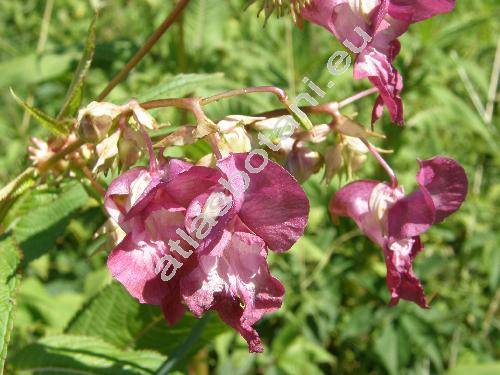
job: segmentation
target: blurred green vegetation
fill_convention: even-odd
[[[311,202],[310,223],[306,234],[289,253],[271,256],[271,271],[284,283],[287,291],[283,309],[263,320],[257,327],[266,346],[264,355],[249,355],[245,343],[233,332],[213,322],[196,349],[207,346],[188,361],[191,371],[212,371],[217,374],[310,374],[329,373],[352,374],[500,374],[499,291],[500,271],[499,96],[490,122],[474,104],[474,100],[486,105],[491,72],[500,33],[500,4],[497,0],[459,1],[454,12],[413,26],[402,39],[402,51],[395,64],[404,76],[405,128],[396,128],[386,115],[376,127],[388,136],[379,146],[395,151],[386,157],[409,192],[413,186],[418,159],[441,154],[455,158],[466,168],[470,183],[470,195],[460,211],[424,235],[426,250],[414,264],[430,299],[431,310],[422,310],[407,301],[389,309],[382,253],[346,219],[334,226],[328,215],[327,204],[333,192],[341,185],[338,178],[328,187],[316,175],[304,185]],[[42,188],[23,195],[14,205],[1,226],[15,233],[27,264],[17,296],[12,337],[8,353],[8,370],[23,369],[31,350],[40,354],[38,364],[57,363],[59,356],[54,336],[65,332],[67,345],[76,349],[97,348],[99,352],[128,359],[147,372],[188,333],[189,317],[176,328],[167,329],[157,311],[137,305],[118,285],[110,283],[103,252],[90,256],[99,245],[91,237],[105,219],[103,212],[78,184],[70,183],[54,186],[49,182]],[[326,90],[331,77],[325,66],[328,57],[341,46],[324,30],[306,23],[301,31],[286,18],[272,18],[264,29],[254,6],[243,12],[244,0],[193,0],[182,17],[107,100],[120,103],[132,98],[160,97],[167,86],[169,96],[205,95],[225,89],[259,85],[273,85],[286,89],[292,97],[305,89],[302,79],[305,75],[328,92],[325,100],[340,100],[370,86],[364,81],[353,81],[351,71],[337,78],[335,88]],[[2,186],[29,165],[26,152],[29,136],[48,136],[13,100],[8,90],[11,86],[21,98],[31,97],[35,106],[55,116],[61,106],[83,47],[93,12],[91,4],[81,0],[55,0],[50,18],[43,18],[47,0],[0,1],[0,182]],[[84,104],[92,101],[171,9],[171,2],[158,0],[136,1],[108,1],[98,18],[96,55],[85,85]],[[215,120],[227,114],[253,114],[280,107],[273,96],[264,94],[226,101],[210,106],[208,112]],[[368,125],[373,96],[346,108],[345,114],[358,114],[359,121]],[[182,73],[222,73],[196,82],[171,88],[172,77]],[[156,113],[161,121],[179,125],[190,120],[185,114],[165,109]],[[357,176],[369,178],[385,178],[381,170],[371,160]],[[122,373],[90,366],[84,369],[91,373]],[[37,215],[46,216],[49,211],[51,220],[38,228]],[[121,350],[152,350],[125,355]],[[75,316],[82,306],[92,307]],[[147,335],[141,339],[140,331],[147,328]],[[185,372],[185,362],[178,369]]]

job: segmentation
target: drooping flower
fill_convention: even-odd
[[[403,87],[403,79],[392,63],[400,49],[399,37],[406,32],[411,24],[430,18],[438,14],[450,12],[454,8],[455,0],[312,0],[311,4],[303,9],[301,14],[304,19],[324,27],[336,36],[338,40],[353,52],[356,56],[354,71],[354,79],[368,78],[374,86],[378,88],[380,96],[376,100],[372,116],[372,122],[376,121],[382,114],[384,104],[388,109],[394,122],[398,124],[403,124],[403,105],[400,97],[400,93]]]
[[[370,180],[355,181],[337,191],[328,205],[332,216],[346,216],[352,218],[365,235],[382,248],[387,268],[387,285],[391,295],[390,305],[396,305],[400,298],[412,301],[423,307],[428,306],[420,280],[413,274],[412,263],[417,254],[424,249],[419,236],[434,224],[441,222],[448,216],[459,209],[467,194],[468,184],[465,172],[457,162],[448,158],[439,156],[428,160],[420,161],[420,168],[416,176],[419,187],[409,195],[405,196],[403,189],[399,187],[394,188],[382,182]]]
[[[281,305],[284,289],[281,283],[270,274],[266,259],[268,249],[286,252],[302,234],[307,221],[308,201],[300,186],[287,171],[275,163],[255,154],[232,154],[217,162],[217,168],[195,166],[175,159],[159,165],[157,172],[141,168],[132,169],[116,179],[110,186],[105,199],[105,206],[109,214],[127,234],[124,240],[113,250],[108,259],[108,266],[112,274],[139,302],[161,305],[167,321],[172,324],[182,317],[187,308],[198,317],[208,310],[215,310],[226,323],[238,331],[247,341],[251,352],[263,351],[260,339],[253,326],[265,313],[277,310]]]

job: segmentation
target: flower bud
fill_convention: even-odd
[[[319,153],[308,148],[305,147],[296,149],[289,153],[286,166],[287,168],[294,176],[299,182],[303,182],[307,180],[311,175],[318,172],[321,167],[322,163],[322,158]]]
[[[90,143],[96,143],[103,139],[114,124],[122,111],[121,107],[111,103],[101,102],[92,102],[87,106],[79,111],[77,120],[78,122],[78,136],[84,141]]]
[[[325,152],[325,172],[324,179],[328,185],[334,176],[341,171],[344,164],[344,160],[342,155],[343,145],[342,143],[336,144],[338,145],[328,147]]]
[[[225,156],[231,153],[249,152],[252,148],[251,139],[244,126],[250,121],[255,121],[253,118],[241,116],[232,116],[218,122],[217,126],[219,135],[217,144],[221,153]]]
[[[118,140],[118,157],[120,168],[123,170],[127,170],[131,166],[136,163],[140,156],[140,150],[136,142],[130,139],[124,137]]]
[[[363,165],[367,159],[367,154],[369,151],[365,144],[358,138],[348,136],[344,136],[342,142],[349,152],[349,159],[348,164],[349,162],[350,171],[355,172],[361,169]]]

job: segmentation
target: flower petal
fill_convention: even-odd
[[[258,334],[252,327],[264,314],[277,310],[281,305],[284,289],[280,282],[270,275],[265,256],[265,243],[258,237],[250,233],[237,231],[231,234],[231,239],[224,251],[223,256],[200,256],[198,266],[186,277],[181,281],[181,289],[188,308],[197,316],[208,310],[216,310],[224,321],[238,331],[248,343],[250,352],[259,352],[263,351]]]
[[[451,12],[455,5],[455,0],[391,0],[390,2],[388,11],[390,16],[396,18],[412,23],[419,22],[439,14]]]
[[[387,286],[391,295],[390,307],[396,305],[400,298],[414,302],[423,308],[429,308],[426,300],[423,288],[419,279],[414,275],[412,267],[412,262],[417,253],[422,250],[422,246],[419,237],[401,240],[392,244],[390,248],[386,246],[384,249],[385,258],[387,269]]]
[[[241,204],[238,215],[248,228],[264,240],[269,248],[279,252],[288,250],[303,233],[306,225],[309,208],[309,203],[304,191],[294,178],[283,168],[272,161],[255,154],[248,158],[252,154],[244,153],[240,154],[233,154],[219,162],[218,166],[226,175],[232,184],[236,181],[235,189],[238,193],[233,193],[236,209],[240,200]],[[240,179],[230,178],[241,172],[249,176],[249,184],[245,191]],[[252,171],[259,171],[255,173],[247,173],[248,165]],[[265,168],[259,168],[266,162]]]
[[[189,170],[185,170],[177,175],[169,181],[165,188],[169,194],[177,203],[186,208],[187,208],[192,200],[197,196],[203,193],[213,186],[217,185],[220,177],[220,172],[212,168],[197,166],[192,166]]]
[[[388,229],[391,242],[420,235],[422,233],[428,230],[435,220],[435,214],[436,210],[429,194],[425,189],[418,189],[411,194],[399,200],[389,209],[388,216]]]
[[[336,192],[329,203],[329,209],[334,220],[336,216],[347,216],[354,220],[360,229],[374,242],[383,247],[385,243],[384,234],[384,227],[377,219],[370,206],[370,200],[374,191],[381,183],[377,181],[369,180],[359,180],[346,185]]]
[[[428,160],[419,161],[420,169],[417,174],[416,178],[422,189],[424,189],[430,194],[436,210],[435,217],[435,222],[438,223],[442,221],[448,216],[460,208],[467,195],[468,187],[468,180],[465,172],[462,166],[454,160],[443,156],[438,156]]]
[[[107,265],[113,277],[121,283],[133,297],[137,298],[141,303],[160,304],[165,295],[166,291],[165,284],[155,272],[156,264],[166,251],[159,243],[154,244],[143,241],[136,243],[133,239],[130,233],[110,254],[108,257]]]

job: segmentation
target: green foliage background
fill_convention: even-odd
[[[307,234],[289,253],[271,257],[271,271],[285,284],[287,292],[283,309],[263,320],[257,327],[266,346],[264,355],[249,355],[244,341],[212,317],[186,359],[175,364],[180,372],[228,374],[367,374],[371,373],[406,374],[500,374],[499,306],[500,302],[499,139],[500,113],[497,102],[492,121],[486,122],[473,101],[486,103],[491,71],[500,32],[500,3],[496,0],[471,1],[459,0],[455,12],[413,26],[401,40],[403,49],[395,64],[405,77],[406,127],[397,129],[386,116],[376,127],[389,137],[378,145],[395,151],[387,158],[408,190],[413,187],[417,159],[443,154],[457,159],[466,168],[471,186],[468,198],[460,211],[424,235],[427,250],[417,258],[415,267],[431,300],[431,310],[424,310],[403,301],[395,308],[386,307],[389,298],[385,285],[385,268],[381,251],[361,236],[347,219],[334,226],[326,210],[329,197],[341,184],[336,178],[330,187],[320,183],[321,176],[315,176],[305,184],[312,206]],[[188,316],[177,327],[167,328],[158,309],[137,304],[118,284],[112,282],[105,266],[106,252],[91,255],[102,243],[91,238],[106,217],[86,187],[74,181],[55,182],[49,179],[41,187],[26,189],[12,206],[0,225],[0,327],[2,359],[8,351],[6,373],[33,372],[118,374],[153,373],[168,355],[172,357],[196,321]],[[107,100],[121,103],[133,96],[142,99],[216,93],[223,89],[272,84],[286,89],[292,97],[306,89],[301,78],[307,76],[328,92],[326,100],[340,100],[370,86],[365,81],[354,82],[350,71],[335,79],[336,87],[326,90],[331,77],[325,66],[328,57],[341,46],[324,30],[306,23],[301,31],[286,18],[270,20],[265,29],[254,5],[243,13],[244,0],[192,0],[183,17]],[[93,15],[92,5],[82,0],[55,0],[44,43],[42,35],[45,1],[0,1],[0,182],[2,186],[29,165],[26,152],[29,136],[48,137],[47,132],[28,117],[8,93],[11,86],[21,98],[33,97],[33,105],[53,116],[57,115],[84,47],[87,30]],[[108,1],[97,21],[96,54],[85,84],[84,104],[92,101],[171,9],[171,1],[135,1]],[[227,114],[253,114],[280,107],[272,96],[261,94],[212,105],[208,112],[215,120]],[[368,125],[373,97],[346,108],[346,112]],[[161,121],[178,125],[190,120],[185,114],[165,110],[155,113]],[[381,169],[370,161],[358,176],[384,179]],[[21,263],[22,275],[14,276],[17,265]]]

